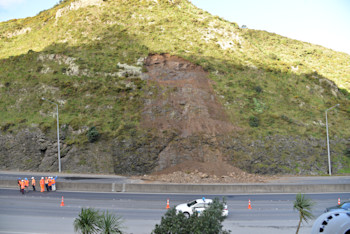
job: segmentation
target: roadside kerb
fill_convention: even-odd
[[[230,193],[234,194],[245,193],[310,193],[335,192],[350,192],[350,184],[141,184],[133,183],[129,184],[113,183],[87,183],[65,182],[56,182],[56,186],[57,190],[68,191],[82,191],[105,192],[120,192],[143,193],[189,193],[212,194],[219,194],[217,193],[225,194]],[[0,180],[0,187],[5,188],[17,188],[17,182],[13,180]]]

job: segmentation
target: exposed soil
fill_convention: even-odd
[[[147,100],[143,114],[142,126],[146,128],[154,128],[160,131],[177,129],[181,137],[193,136],[197,134],[214,135],[232,132],[236,129],[229,120],[222,105],[216,100],[216,96],[212,87],[212,82],[207,76],[209,75],[200,66],[193,64],[185,59],[167,54],[155,55],[148,56],[145,62],[147,70],[148,80],[161,87],[160,95],[155,99]]]
[[[186,167],[185,161],[193,161],[207,163],[207,164],[223,162],[225,157],[218,143],[217,136],[222,136],[237,131],[239,128],[233,125],[230,121],[223,107],[217,99],[207,72],[201,67],[179,57],[166,54],[155,54],[148,57],[145,62],[148,74],[144,77],[155,87],[157,87],[157,93],[153,93],[145,101],[141,124],[142,128],[155,130],[161,133],[169,131],[174,133],[174,137],[167,144],[158,155],[158,165],[154,171],[160,171],[174,166],[178,170],[182,169],[179,165]],[[186,170],[191,170],[196,171],[195,166]]]
[[[215,162],[217,163],[209,162],[203,162],[187,161],[161,171],[155,172],[149,175],[145,175],[139,178],[147,182],[156,182],[179,183],[192,183],[196,184],[201,183],[263,183],[268,181],[272,179],[276,179],[278,177],[268,176],[263,176],[250,174],[243,171],[224,162]]]
[[[268,179],[262,176],[249,174],[227,163],[223,148],[220,147],[218,137],[242,130],[230,122],[224,109],[217,99],[207,72],[201,67],[181,58],[167,54],[150,55],[146,60],[145,65],[148,72],[145,78],[155,86],[160,88],[157,94],[145,101],[141,126],[145,128],[156,129],[160,132],[169,131],[176,131],[175,136],[158,155],[158,166],[152,174],[137,178],[152,182],[183,183],[255,183],[264,182]]]

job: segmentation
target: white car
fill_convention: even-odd
[[[203,198],[201,199],[197,199],[190,202],[177,205],[176,208],[177,213],[182,212],[186,217],[190,217],[195,212],[197,212],[199,216],[201,213],[202,212],[209,207],[209,205],[214,201],[211,199],[207,199]],[[226,204],[225,203],[224,208],[222,214],[223,216],[227,216],[228,214],[228,208]]]

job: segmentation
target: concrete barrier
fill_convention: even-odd
[[[125,192],[129,192],[158,193],[185,193],[216,194],[220,193],[224,194],[231,193],[233,194],[244,193],[309,193],[336,192],[350,192],[350,184],[310,184],[306,185],[302,184],[234,184],[236,185],[228,184],[208,184],[206,185],[200,184],[143,184],[125,184]]]
[[[56,189],[58,190],[71,191],[87,191],[106,192],[122,192],[123,186],[122,184],[108,183],[82,183],[62,182],[56,182]]]
[[[140,193],[178,193],[221,194],[233,194],[256,193],[316,193],[331,192],[335,193],[340,192],[350,192],[350,184],[138,184],[134,183],[130,184],[102,183],[87,183],[65,182],[56,182],[56,186],[57,190],[66,191],[82,191],[105,192],[117,192]],[[16,180],[0,180],[0,188],[18,188]]]
[[[17,180],[0,180],[0,187],[3,188],[19,188],[18,183],[17,185]]]

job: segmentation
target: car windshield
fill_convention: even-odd
[[[190,207],[197,203],[197,201],[195,200],[193,201],[192,201],[188,203],[187,204],[188,207]]]
[[[350,203],[344,203],[341,207],[344,209],[350,209]]]

